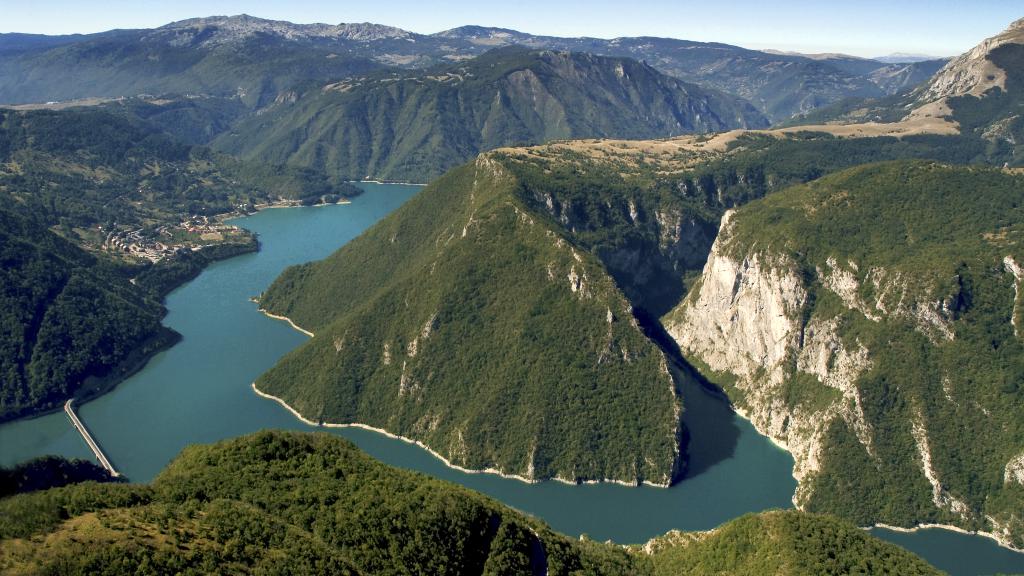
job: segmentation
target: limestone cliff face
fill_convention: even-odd
[[[724,253],[723,247],[728,241],[733,213],[729,211],[723,218],[719,239],[712,249],[700,283],[668,322],[668,330],[685,354],[702,362],[713,371],[730,374],[736,378],[736,404],[758,429],[786,447],[795,457],[794,474],[801,484],[794,499],[798,505],[806,496],[806,480],[819,469],[823,435],[834,418],[843,418],[866,444],[870,447],[870,431],[863,414],[854,381],[871,363],[866,349],[861,345],[849,346],[839,337],[837,318],[814,318],[805,324],[802,317],[808,293],[796,271],[796,265],[783,256],[771,257],[754,254],[742,259],[736,259]],[[784,388],[795,367],[795,371],[812,376],[822,385],[835,391],[827,404],[812,407],[787,404]]]
[[[801,508],[815,501],[816,482],[832,473],[825,465],[833,447],[831,435],[835,423],[850,431],[874,465],[881,470],[894,457],[918,473],[918,479],[899,486],[907,494],[919,494],[925,521],[938,521],[987,532],[1006,545],[1019,547],[1024,516],[1007,507],[988,509],[954,478],[961,470],[949,454],[957,449],[929,406],[937,401],[931,390],[946,395],[943,401],[966,418],[990,419],[990,413],[947,366],[941,385],[887,392],[900,397],[894,413],[880,414],[879,406],[864,399],[879,397],[866,382],[899,380],[879,358],[891,334],[912,334],[939,357],[963,344],[957,338],[958,321],[972,296],[958,275],[946,283],[820,254],[817,266],[799,251],[758,244],[733,210],[725,214],[699,281],[679,306],[664,318],[666,328],[685,356],[714,381],[722,384],[740,413],[751,420],[755,427],[791,452],[795,460],[794,475],[799,483],[793,502]],[[1008,491],[1024,483],[1024,456],[1017,450],[1001,474]],[[1008,256],[1003,268],[1019,292],[1021,268]],[[906,448],[893,453],[893,441],[905,442]],[[1018,318],[1015,301],[1014,330]],[[915,367],[924,374],[928,366]]]
[[[969,51],[952,60],[939,71],[923,89],[922,100],[931,101],[968,94],[979,96],[992,87],[1005,88],[1006,72],[986,58],[996,47],[1011,43],[1024,43],[1024,19],[1020,19],[1011,24],[1007,29],[998,35],[985,40]]]

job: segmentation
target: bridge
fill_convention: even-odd
[[[84,439],[96,457],[99,462],[108,472],[114,478],[121,476],[116,470],[102,451],[100,447],[77,416],[73,408],[73,399],[69,399],[64,406],[64,410],[72,423]]]

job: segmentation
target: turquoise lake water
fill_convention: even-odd
[[[193,281],[169,295],[164,323],[184,336],[179,344],[153,358],[145,368],[109,393],[78,408],[78,413],[118,470],[134,481],[150,481],[186,444],[207,443],[267,428],[311,430],[275,402],[258,397],[249,386],[257,377],[307,338],[284,323],[263,316],[249,298],[262,292],[286,266],[325,257],[403,203],[420,189],[416,186],[363,184],[367,192],[348,205],[267,210],[234,222],[259,234],[261,251],[214,264]],[[671,529],[706,530],[744,513],[790,506],[795,486],[791,457],[755,431],[749,423],[735,415],[723,401],[693,384],[685,390],[686,422],[692,436],[688,477],[670,489],[605,484],[574,486],[553,482],[530,484],[486,474],[468,474],[451,469],[417,446],[362,429],[329,429],[385,463],[416,470],[478,490],[542,519],[562,533],[625,543],[641,542]],[[1024,572],[1024,556],[1001,549],[989,540],[941,530],[930,530],[912,534],[874,531],[878,535],[905,546],[952,574],[989,574],[997,572]],[[90,451],[63,413],[0,425],[0,465],[10,465],[45,453],[92,459]]]

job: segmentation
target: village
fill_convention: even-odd
[[[185,250],[197,251],[212,244],[218,244],[235,237],[240,238],[247,234],[242,228],[226,224],[209,216],[194,215],[184,218],[178,225],[162,225],[155,228],[142,227],[131,229],[117,229],[108,231],[103,242],[103,248],[108,251],[121,253],[128,256],[147,259],[154,263]]]

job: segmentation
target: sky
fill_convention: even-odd
[[[896,52],[945,56],[959,54],[1007,27],[1013,21],[1024,16],[1024,0],[847,0],[701,0],[592,0],[580,3],[557,0],[506,0],[496,3],[477,0],[371,0],[358,3],[344,0],[48,0],[44,1],[0,0],[0,31],[51,34],[89,33],[118,28],[152,28],[177,20],[201,16],[242,14],[301,23],[376,22],[426,34],[468,24],[510,28],[534,34],[610,38],[622,36],[656,36],[728,43],[756,49],[774,49],[807,53],[838,52],[871,58]]]

